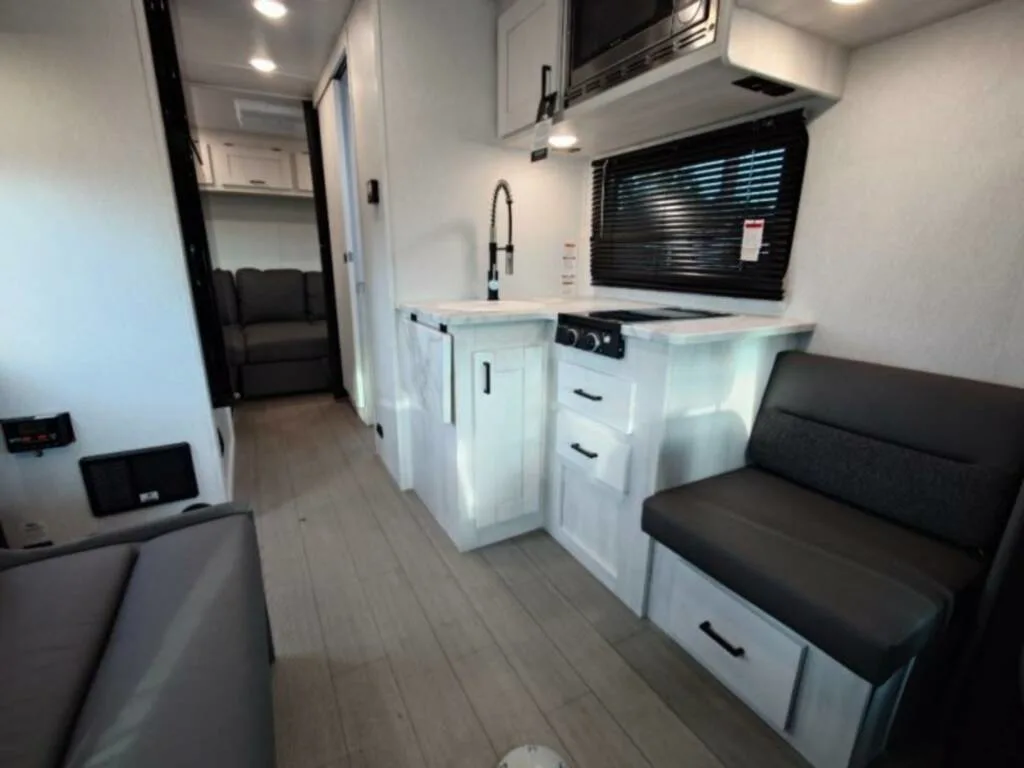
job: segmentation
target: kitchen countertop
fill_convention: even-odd
[[[447,301],[403,304],[399,309],[403,316],[416,315],[418,320],[434,324],[452,326],[493,324],[534,321],[556,321],[558,313],[574,313],[618,309],[649,309],[666,305],[596,297],[579,298],[555,298],[491,302],[485,301]],[[652,341],[676,345],[713,342],[741,336],[754,337],[809,332],[815,328],[814,323],[784,317],[737,314],[714,318],[623,324],[622,335]]]

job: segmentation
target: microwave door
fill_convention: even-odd
[[[576,84],[672,36],[674,11],[677,3],[670,0],[571,0],[571,84]]]

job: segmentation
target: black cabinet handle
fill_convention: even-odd
[[[491,363],[487,362],[483,362],[484,370],[484,374],[485,378],[484,383],[484,394],[491,394]]]
[[[573,450],[579,453],[589,459],[593,459],[598,457],[597,453],[589,451],[581,447],[580,443],[574,443],[569,447]]]
[[[745,649],[742,647],[735,646],[730,643],[715,631],[709,621],[703,621],[698,628],[734,658],[739,658],[745,656]]]
[[[599,402],[604,400],[603,396],[595,395],[589,393],[582,389],[573,390],[574,394],[581,397],[594,402]]]
[[[251,179],[249,184],[258,185],[264,185],[267,183],[265,180],[259,179]]]

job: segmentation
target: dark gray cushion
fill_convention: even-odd
[[[99,766],[188,766],[196,768],[270,768],[274,762],[272,706],[267,628],[255,530],[250,517],[237,515],[171,532],[140,545],[138,560],[130,579],[114,629],[75,728],[64,765],[76,768]]]
[[[233,276],[228,270],[214,269],[212,277],[219,317],[221,325],[225,326],[238,323],[238,307],[237,298]]]
[[[861,508],[967,548],[989,548],[998,539],[1024,478],[1024,390],[865,363],[793,352],[778,357],[751,437],[748,454],[753,464]]]
[[[327,390],[330,385],[330,372],[327,358],[268,363],[251,363],[241,367],[241,384],[245,397],[260,397]]]
[[[234,366],[240,365],[244,363],[246,358],[246,352],[244,335],[241,327],[237,325],[223,326],[223,332],[227,361],[229,365]]]
[[[721,583],[769,613],[866,680],[881,684],[913,658],[951,615],[959,599],[971,594],[983,572],[982,564],[962,550],[848,506],[763,471],[747,468],[657,494],[645,501],[642,522],[644,531]]]
[[[244,331],[248,361],[253,363],[262,362],[274,362],[315,359],[326,357],[328,348],[326,322],[321,321],[310,323],[305,322],[293,323],[262,323],[246,327]]]
[[[306,298],[308,319],[315,321],[325,319],[326,315],[323,277],[321,272],[305,272]]]
[[[48,768],[58,764],[92,676],[99,661],[134,561],[134,546],[121,544],[14,567],[0,573],[0,756],[1,768]]]
[[[236,273],[236,283],[239,300],[240,320],[245,325],[264,322],[293,321],[306,321],[305,281],[303,273],[296,269],[259,270],[245,267]]]

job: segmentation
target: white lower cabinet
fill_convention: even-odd
[[[620,558],[618,528],[622,495],[595,480],[583,470],[569,464],[565,464],[556,470],[559,476],[557,508],[554,515],[552,532],[557,540],[612,591],[616,591]]]
[[[402,320],[402,375],[410,403],[413,489],[462,552],[543,527],[541,496],[544,463],[547,404],[547,358],[549,341],[545,322],[484,326],[459,326],[445,332],[406,318]]]

